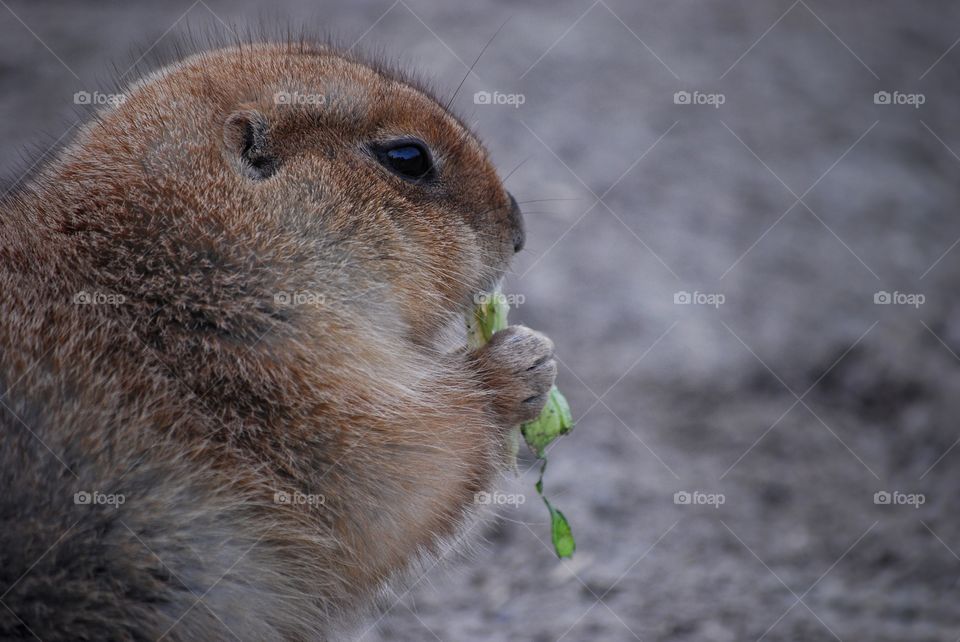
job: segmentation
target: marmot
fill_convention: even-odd
[[[496,285],[524,241],[521,213],[476,137],[411,78],[321,44],[260,42],[193,54],[138,81],[98,114],[57,157],[1,206],[0,231],[0,638],[58,640],[328,639],[404,569],[456,532],[505,459],[505,433],[538,415],[557,372],[550,340],[517,325],[500,332],[482,350],[448,349],[449,326],[462,323],[475,295]]]

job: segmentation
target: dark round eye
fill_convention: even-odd
[[[417,181],[431,178],[433,171],[433,162],[427,148],[418,141],[401,141],[397,142],[377,145],[374,149],[379,160],[384,166],[405,179]]]

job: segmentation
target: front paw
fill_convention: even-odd
[[[544,335],[524,326],[509,326],[493,335],[490,341],[474,353],[478,366],[478,371],[485,386],[493,392],[492,407],[499,424],[508,428],[537,418],[545,405],[548,393],[555,380],[557,372],[553,342]]]

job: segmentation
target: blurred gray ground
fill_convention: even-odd
[[[944,2],[781,0],[760,3],[631,0],[443,3],[419,0],[275,2],[265,11],[254,2],[12,2],[0,11],[0,111],[7,187],[18,178],[17,150],[36,144],[33,160],[75,120],[72,94],[100,88],[168,30],[257,22],[260,16],[313,25],[384,50],[425,71],[448,96],[496,29],[508,18],[454,102],[487,143],[511,190],[528,210],[529,243],[506,290],[526,297],[512,317],[553,336],[564,366],[559,380],[580,420],[577,430],[552,450],[547,486],[575,527],[579,549],[572,563],[558,563],[547,545],[545,513],[532,492],[533,473],[504,482],[504,491],[528,493],[525,505],[499,507],[495,516],[476,527],[472,553],[429,570],[371,629],[355,633],[367,640],[890,640],[954,640],[960,637],[960,521],[957,506],[960,326],[954,286],[959,267],[960,121],[957,121],[960,5]],[[875,491],[925,494],[923,506],[874,505]],[[677,491],[724,494],[719,508],[674,504]],[[922,306],[874,305],[877,291],[924,294]],[[524,94],[521,106],[473,104],[475,91]],[[876,91],[924,94],[922,106],[874,104]],[[724,94],[720,107],[673,103],[677,91]],[[720,307],[673,304],[678,291],[724,295]]]

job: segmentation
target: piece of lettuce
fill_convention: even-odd
[[[539,417],[520,426],[520,433],[530,449],[541,462],[540,475],[535,487],[549,511],[551,522],[551,538],[556,554],[561,558],[571,558],[577,546],[569,524],[563,513],[554,507],[543,493],[543,479],[547,462],[545,450],[550,443],[573,428],[574,424],[568,403],[555,385],[549,391],[547,402]],[[507,327],[508,304],[506,298],[499,291],[479,297],[467,322],[468,342],[471,347],[478,348],[487,343],[494,333]],[[512,432],[509,445],[511,457],[514,461],[519,447],[518,433]]]

